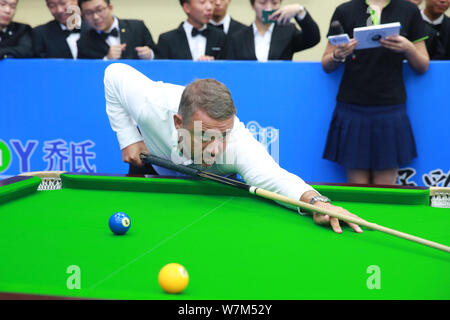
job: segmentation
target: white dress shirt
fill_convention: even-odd
[[[190,50],[193,60],[198,60],[198,58],[205,55],[206,49],[207,38],[200,34],[194,37],[192,35],[193,25],[191,24],[187,21],[183,22],[183,27],[185,31],[187,38]],[[207,27],[206,23],[199,31],[201,31],[207,28]]]
[[[178,133],[174,125],[173,115],[177,113],[184,87],[166,83],[153,81],[132,67],[121,63],[114,63],[106,68],[104,82],[105,87],[106,109],[112,129],[116,132],[118,141],[121,149],[143,140],[150,154],[166,159],[176,159],[179,163],[188,164],[193,162],[181,156],[178,147]],[[288,172],[280,167],[268,153],[262,144],[257,141],[241,121],[235,115],[233,128],[230,132],[226,149],[213,166],[204,170],[223,175],[237,172],[248,184],[278,193],[297,200],[301,197],[304,192],[314,189],[297,176]],[[220,164],[223,159],[227,159],[226,164]],[[160,168],[154,166],[157,172],[161,173]],[[138,125],[142,135],[138,131],[136,124]]]
[[[274,27],[274,24],[272,23],[265,33],[264,35],[261,35],[258,30],[254,21],[252,25],[253,26],[254,38],[255,51],[256,57],[259,62],[267,62],[269,54],[271,39]]]
[[[223,30],[225,34],[227,34],[230,26],[231,21],[231,17],[229,14],[225,14],[227,15],[221,20],[222,21],[216,22],[211,19],[210,22],[211,24],[216,26],[221,25],[223,25]]]
[[[109,29],[105,32],[107,33],[111,32],[114,28],[116,28],[118,32],[118,36],[116,37],[115,37],[111,35],[107,37],[105,41],[109,46],[120,45],[121,43],[120,33],[119,22],[116,16],[114,19],[113,23]],[[102,31],[99,31],[97,30],[98,33],[102,33]]]
[[[78,41],[80,37],[80,33],[71,33],[66,39],[66,41],[69,47],[72,54],[73,59],[77,59],[78,52],[77,41]],[[64,30],[68,30],[67,26],[63,24],[60,24],[61,29]],[[76,28],[81,28],[81,26],[77,26]]]

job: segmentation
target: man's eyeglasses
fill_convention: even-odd
[[[108,8],[109,7],[99,7],[92,11],[84,11],[83,14],[86,18],[90,18],[94,16],[96,13],[98,16],[102,16]]]

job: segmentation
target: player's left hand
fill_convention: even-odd
[[[153,54],[151,49],[147,46],[142,46],[144,47],[136,47],[135,49],[137,52],[138,57],[141,59],[149,60],[153,58]]]
[[[334,232],[339,233],[343,233],[338,219],[329,216],[314,212],[313,215],[313,219],[316,224],[326,226],[331,225]],[[345,215],[346,215],[363,220],[357,216],[351,213],[347,210],[341,207],[333,205],[332,204],[318,201],[313,205],[332,211]],[[352,223],[347,223],[355,232],[359,233],[363,232],[361,228],[357,225]]]
[[[407,52],[415,49],[414,44],[406,38],[400,35],[395,35],[397,36],[390,36],[385,39],[380,39],[380,43],[382,46],[395,52],[401,53],[405,53],[406,54]]]
[[[303,8],[300,4],[291,4],[283,7],[277,10],[268,17],[271,20],[275,20],[280,24],[285,24],[289,23],[290,20],[297,15],[302,13],[304,9]]]

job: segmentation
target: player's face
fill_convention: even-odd
[[[255,0],[253,7],[254,10],[256,14],[256,19],[262,22],[262,13],[264,10],[268,11],[275,10],[279,9],[281,4],[281,0]]]
[[[424,0],[407,0],[417,5],[420,5],[423,1]]]
[[[191,0],[183,4],[183,8],[186,13],[189,17],[194,23],[199,25],[203,25],[208,23],[212,17],[215,5],[214,4],[214,0]]]
[[[426,3],[427,8],[429,8],[434,14],[439,15],[440,15],[446,12],[449,8],[450,4],[450,0],[427,0]]]
[[[74,13],[76,9],[74,8],[78,8],[76,0],[46,0],[46,3],[48,8],[52,15],[56,20],[62,24],[66,24],[68,18]]]
[[[215,0],[214,3],[215,3],[215,7],[213,15],[216,16],[220,17],[224,17],[226,15],[229,4],[232,1],[230,0]]]
[[[99,31],[106,31],[110,28],[114,21],[113,14],[113,6],[108,4],[103,0],[93,0],[82,3],[82,7],[81,9],[84,17],[87,22],[94,28]]]
[[[175,126],[179,131],[183,130],[183,138],[179,145],[183,149],[183,153],[188,155],[192,160],[193,158],[195,164],[200,164],[205,167],[212,166],[218,157],[223,153],[226,148],[228,137],[234,125],[234,116],[224,120],[218,120],[211,118],[203,109],[199,109],[192,115],[192,119],[188,123],[184,123],[180,120],[179,115],[176,115]]]
[[[0,0],[0,28],[3,28],[2,29],[10,24],[15,14],[17,5],[17,0]]]

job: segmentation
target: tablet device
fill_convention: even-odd
[[[384,24],[358,28],[354,28],[354,38],[359,42],[354,50],[357,50],[380,47],[381,45],[379,42],[380,39],[384,39],[389,36],[396,35],[400,34],[401,25],[398,21],[394,23]]]
[[[328,36],[329,43],[335,46],[341,45],[342,44],[346,44],[350,42],[350,38],[349,38],[348,34],[339,34],[341,35]]]

